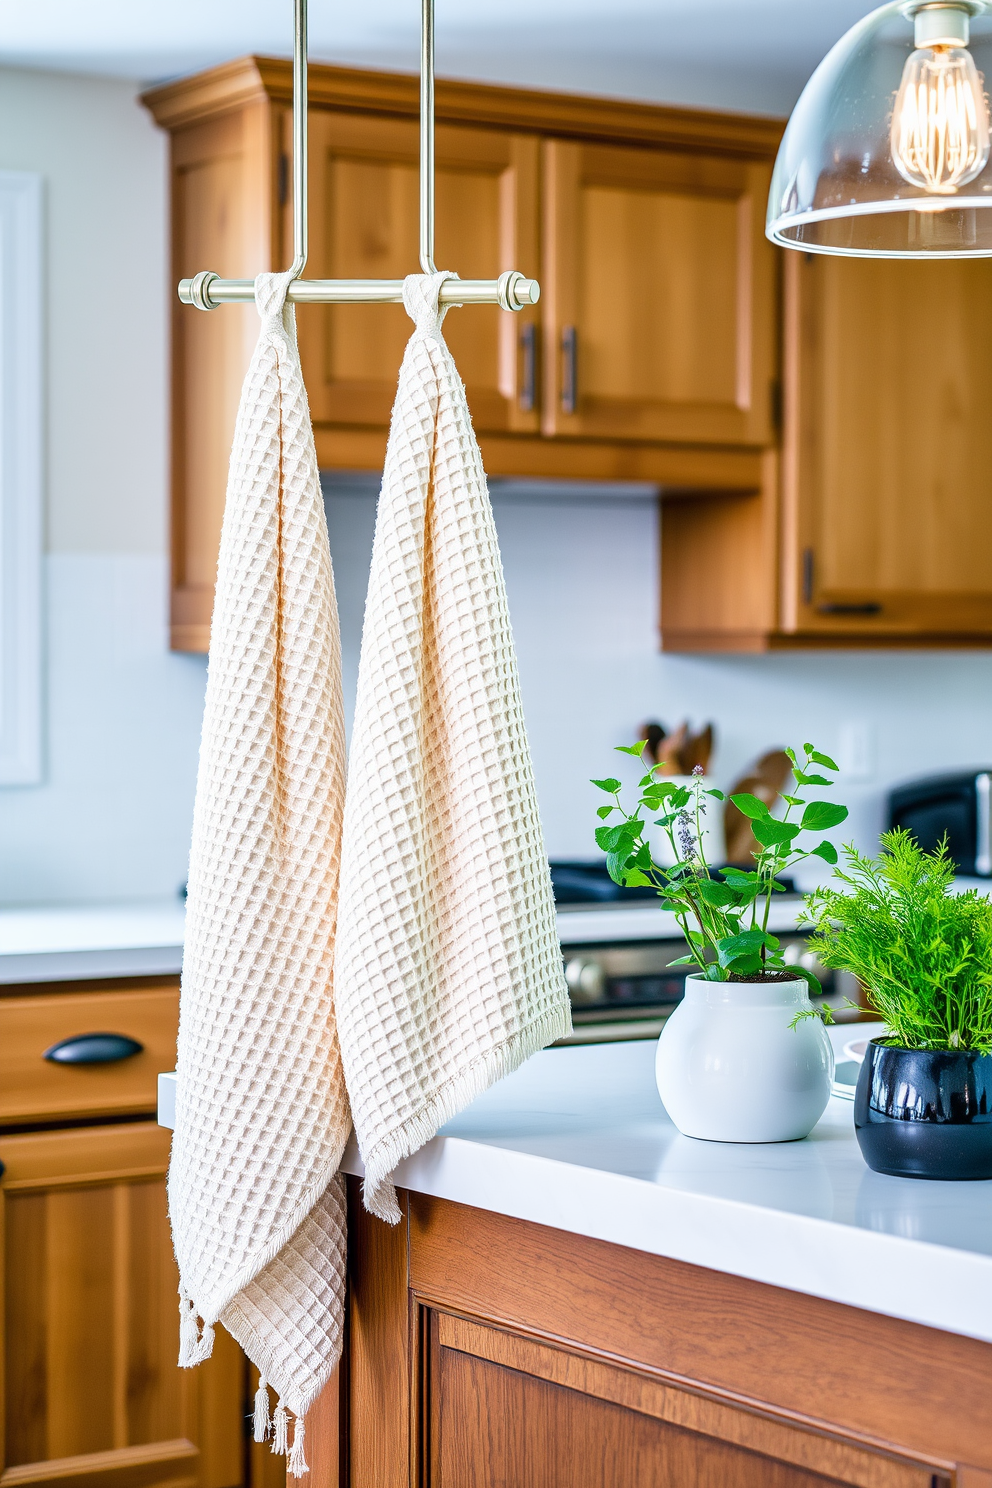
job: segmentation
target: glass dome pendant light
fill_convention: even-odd
[[[984,78],[992,74],[992,0],[896,0],[870,13],[839,41],[810,78],[786,128],[774,170],[768,206],[767,235],[781,245],[813,252],[878,257],[931,257],[992,256],[992,178],[989,107]]]

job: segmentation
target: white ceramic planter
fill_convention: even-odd
[[[805,980],[756,983],[708,981],[696,974],[686,978],[685,997],[666,1022],[657,1047],[656,1076],[659,1092],[670,1117],[684,1135],[713,1141],[758,1143],[796,1140],[807,1136],[827,1106],[833,1072],[833,1051],[821,1019],[804,1018],[794,1029],[789,1026],[798,1011],[811,1007]]]

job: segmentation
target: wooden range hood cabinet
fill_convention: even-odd
[[[774,526],[778,368],[777,252],[763,238],[764,201],[782,124],[778,121],[440,80],[436,86],[438,263],[452,262],[463,276],[493,276],[511,263],[541,278],[542,302],[518,315],[472,306],[449,314],[445,330],[466,384],[487,471],[492,475],[656,482],[674,500],[671,541],[686,551],[670,596],[700,598],[698,572],[711,573],[712,624],[723,611],[747,618],[745,644],[774,625],[774,549],[768,549],[763,576],[737,562],[741,538],[756,546]],[[144,102],[171,139],[172,279],[209,267],[227,277],[245,277],[289,262],[290,63],[251,56],[144,94]],[[310,276],[398,277],[416,268],[417,81],[413,76],[310,65]],[[206,315],[176,302],[173,309],[172,442],[172,646],[181,650],[206,651],[228,459],[240,387],[258,328],[254,307],[231,305]],[[321,468],[381,470],[393,392],[410,321],[399,306],[304,306],[299,315],[300,343]],[[726,510],[736,515],[725,560],[714,546],[713,519]],[[666,644],[678,650],[679,616],[665,615]]]
[[[657,482],[662,494],[661,623],[663,649],[678,652],[753,652],[795,647],[989,646],[992,642],[992,547],[986,539],[992,482],[992,434],[985,407],[992,325],[992,277],[982,261],[897,264],[780,253],[763,238],[766,191],[783,124],[776,120],[440,80],[437,86],[437,262],[489,279],[511,265],[541,279],[542,302],[514,316],[485,306],[454,310],[444,328],[465,382],[487,471],[494,476]],[[291,67],[288,62],[252,56],[144,94],[144,102],[171,137],[173,281],[206,268],[238,278],[290,262]],[[313,64],[310,70],[311,277],[400,277],[417,266],[417,78]],[[241,385],[258,329],[252,305],[229,305],[207,315],[173,302],[171,644],[178,650],[206,651],[229,452]],[[380,470],[408,319],[401,306],[303,306],[297,322],[321,468]]]

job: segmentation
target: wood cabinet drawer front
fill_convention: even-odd
[[[0,1122],[8,1123],[149,1111],[155,1109],[157,1074],[174,1068],[179,996],[178,987],[14,998],[0,1001]],[[60,1064],[44,1059],[45,1051],[63,1040],[93,1033],[124,1035],[142,1045],[142,1051],[115,1063]]]

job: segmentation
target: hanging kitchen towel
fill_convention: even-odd
[[[449,274],[407,277],[403,301],[416,326],[405,353],[393,412],[377,520],[363,635],[343,834],[341,892],[335,966],[335,1000],[343,1063],[365,1175],[365,1206],[392,1222],[400,1217],[390,1176],[397,1165],[483,1090],[570,1029],[570,1016],[494,522],[463,386],[441,332],[440,287]]]
[[[274,1450],[287,1451],[288,1411],[296,1416],[290,1472],[305,1472],[302,1417],[337,1363],[342,1340],[345,1214],[339,1164],[351,1128],[333,1014],[332,975],[345,769],[338,617],[312,431],[287,290],[291,275],[264,274],[254,286],[263,327],[243,389],[231,463],[218,569],[192,842],[178,1052],[176,1122],[169,1178],[170,1215],[181,1280],[181,1364],[196,1364],[211,1352],[213,1324],[221,1320],[259,1369],[263,1380],[256,1399],[256,1440],[268,1432],[268,1381],[277,1393]]]

